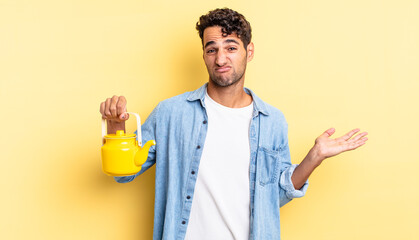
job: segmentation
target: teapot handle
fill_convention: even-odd
[[[131,112],[126,112],[129,114],[131,114],[135,116],[136,117],[137,125],[137,132],[136,136],[138,144],[138,146],[142,147],[142,139],[141,124],[141,120],[139,114]]]
[[[138,145],[138,146],[142,147],[142,142],[141,125],[141,121],[140,116],[136,113],[130,112],[126,112],[129,114],[131,114],[135,116],[136,117],[137,125],[137,131],[136,138]],[[102,118],[102,143],[103,141],[105,136],[107,132],[106,127],[106,120]]]

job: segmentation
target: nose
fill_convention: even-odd
[[[217,54],[215,61],[216,65],[220,66],[224,66],[227,62],[227,57],[225,53],[223,52],[225,51],[218,51]]]

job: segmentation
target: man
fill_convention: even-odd
[[[129,182],[156,163],[154,239],[186,239],[190,240],[239,239],[280,239],[279,208],[294,198],[304,196],[308,185],[307,180],[312,172],[323,160],[348,150],[356,149],[367,141],[366,133],[355,135],[359,130],[352,130],[344,136],[336,139],[330,139],[335,129],[329,129],[316,139],[315,144],[300,164],[291,165],[287,134],[287,124],[283,115],[279,110],[265,103],[250,90],[244,87],[246,64],[253,59],[254,46],[251,40],[251,28],[244,16],[230,9],[216,9],[201,17],[197,25],[203,48],[203,58],[209,74],[209,82],[196,91],[185,93],[159,103],[142,126],[143,142],[155,138],[157,145],[151,148],[147,161],[140,172],[134,176],[114,178],[119,182]],[[126,98],[114,96],[101,103],[100,112],[108,123],[108,133],[114,133],[121,129],[125,130],[125,121],[129,117],[126,111]]]

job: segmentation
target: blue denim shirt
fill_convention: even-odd
[[[157,144],[150,149],[149,155],[140,172],[133,176],[121,177],[115,177],[116,181],[122,183],[129,182],[156,163],[155,187],[154,231],[153,240],[183,240],[187,229],[194,193],[195,184],[199,173],[199,165],[207,131],[207,118],[204,101],[207,84],[195,91],[185,93],[160,102],[141,127],[143,142],[154,139]],[[250,90],[245,88],[246,92],[252,96],[254,109],[253,110],[249,133],[250,143],[250,226],[250,240],[280,239],[280,217],[279,208],[294,198],[303,196],[308,186],[308,182],[299,190],[294,189],[291,179],[292,174],[296,166],[291,164],[287,133],[287,124],[283,115],[279,110],[265,103]]]

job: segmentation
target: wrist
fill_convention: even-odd
[[[307,160],[308,161],[316,167],[320,165],[323,161],[325,158],[321,153],[317,145],[314,145],[310,150],[306,158]]]

